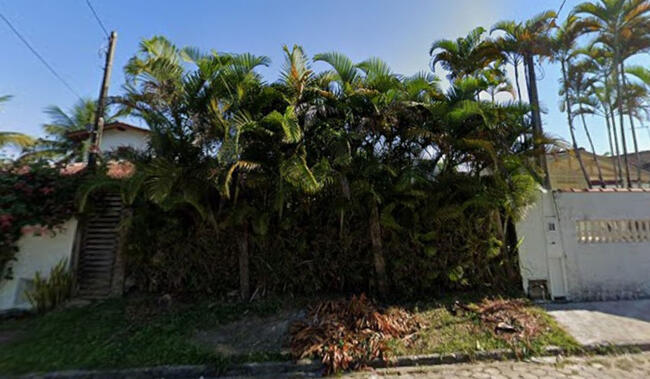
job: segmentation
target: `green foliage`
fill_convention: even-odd
[[[0,332],[7,330],[16,331],[19,338],[0,344],[0,376],[74,369],[115,369],[157,366],[161,365],[208,364],[217,370],[224,369],[229,363],[238,363],[261,358],[268,360],[278,359],[277,354],[235,357],[228,358],[217,354],[212,350],[194,341],[196,330],[208,330],[218,325],[238,320],[245,315],[269,316],[278,312],[283,305],[279,300],[269,300],[262,302],[229,304],[206,301],[189,304],[178,301],[171,309],[162,308],[155,299],[110,300],[80,308],[63,309],[24,319],[3,321],[0,325]]]
[[[36,272],[33,282],[33,289],[27,290],[25,294],[30,303],[40,314],[53,309],[62,304],[72,295],[73,285],[73,274],[69,269],[67,259],[63,259],[53,266],[47,278],[43,278],[40,272]]]
[[[0,131],[0,148],[11,145],[21,148],[25,148],[31,146],[35,142],[33,138],[29,136],[22,133],[14,132]],[[4,95],[0,97],[0,105],[10,100],[13,97],[10,95]]]
[[[339,53],[318,54],[310,60],[299,46],[284,49],[285,63],[278,83],[264,84],[255,70],[268,60],[246,54],[203,54],[196,49],[178,48],[160,36],[142,43],[140,52],[127,64],[128,94],[119,101],[146,121],[153,132],[149,152],[129,158],[137,165],[133,177],[112,183],[101,174],[82,186],[90,191],[109,186],[119,189],[134,209],[127,250],[127,266],[139,288],[146,291],[228,293],[250,279],[250,291],[303,293],[388,290],[401,297],[464,288],[503,288],[519,283],[514,222],[533,198],[538,170],[534,163],[528,106],[485,102],[476,95],[497,84],[471,75],[475,70],[455,79],[447,92],[440,92],[437,77],[426,73],[407,78],[392,72],[386,63],[375,57],[358,63]],[[322,61],[331,67],[324,73],[311,72],[312,61]],[[469,37],[483,49],[482,30]],[[496,62],[490,70],[502,70]]]
[[[28,233],[55,233],[57,228],[76,214],[74,200],[77,187],[81,181],[79,175],[61,175],[61,166],[53,166],[44,162],[38,162],[30,164],[22,165],[18,164],[6,167],[0,173],[0,273],[5,277],[11,277],[11,271],[7,264],[15,259],[17,248],[16,244],[22,235]]]

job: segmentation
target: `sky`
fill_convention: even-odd
[[[145,1],[105,0],[90,0],[106,27],[118,33],[113,74],[109,94],[120,95],[124,81],[123,66],[134,55],[141,39],[163,34],[178,46],[194,46],[206,51],[213,50],[236,53],[246,52],[271,57],[272,65],[259,70],[268,82],[276,81],[283,61],[282,45],[301,44],[308,55],[330,51],[339,51],[358,61],[377,56],[386,61],[396,73],[410,75],[423,70],[430,70],[428,52],[432,42],[439,39],[453,39],[465,35],[478,25],[488,29],[499,20],[521,21],[546,9],[558,10],[563,0],[277,0],[186,1],[168,0]],[[84,0],[0,0],[0,11],[81,97],[95,97],[99,93],[107,39]],[[42,135],[41,125],[48,120],[42,109],[50,105],[56,105],[68,110],[79,98],[57,80],[0,19],[0,44],[2,51],[0,62],[0,95],[12,95],[13,99],[0,109],[0,131],[18,131],[35,136]],[[559,111],[558,82],[560,71],[556,64],[543,63],[538,70],[540,98],[546,113],[543,118],[545,132],[555,137],[569,139],[566,115]],[[598,153],[609,150],[604,120],[591,117],[588,121]],[[640,149],[650,149],[650,131],[646,128],[638,130]],[[579,0],[567,0],[559,18],[564,17]],[[578,144],[585,146],[587,141],[581,127],[577,129]],[[320,62],[312,67],[317,71],[327,68]],[[648,56],[637,59],[638,63],[649,64]],[[445,72],[436,70],[443,78]]]

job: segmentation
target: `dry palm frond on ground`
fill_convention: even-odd
[[[544,321],[537,315],[528,310],[528,305],[525,300],[517,299],[490,299],[486,298],[476,305],[463,305],[456,302],[456,307],[475,314],[479,319],[482,325],[490,330],[498,337],[512,344],[521,341],[526,343],[543,332],[545,325]]]
[[[422,327],[422,323],[410,313],[400,308],[381,309],[363,295],[346,300],[322,301],[310,309],[306,318],[293,324],[290,329],[291,337],[291,350],[296,360],[316,355],[320,357],[328,374],[343,370],[360,368],[370,361],[377,358],[386,360],[390,354],[389,341],[395,339],[411,339],[416,331]]]

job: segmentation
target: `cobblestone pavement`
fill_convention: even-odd
[[[360,372],[345,376],[352,378],[468,378],[476,379],[485,378],[521,378],[525,379],[550,378],[645,378],[650,378],[650,352],[645,353],[610,356],[574,357],[559,359],[554,357],[537,359],[531,361],[521,362],[512,361],[475,363],[386,369],[377,370],[373,372]]]

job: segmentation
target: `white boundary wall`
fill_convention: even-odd
[[[542,193],[537,203],[529,210],[525,219],[517,224],[518,238],[522,239],[520,247],[520,266],[525,290],[529,291],[529,280],[545,280],[552,298],[564,298],[570,300],[599,300],[650,297],[650,191],[596,191],[585,192],[564,192]]]
[[[77,219],[71,219],[62,225],[62,229],[56,231],[54,235],[47,234],[39,236],[31,235],[25,235],[18,242],[18,251],[15,261],[9,263],[12,268],[12,280],[0,279],[0,311],[13,308],[26,309],[31,307],[24,297],[23,290],[33,279],[37,271],[46,278],[52,268],[62,259],[66,259],[70,265],[77,226]]]

